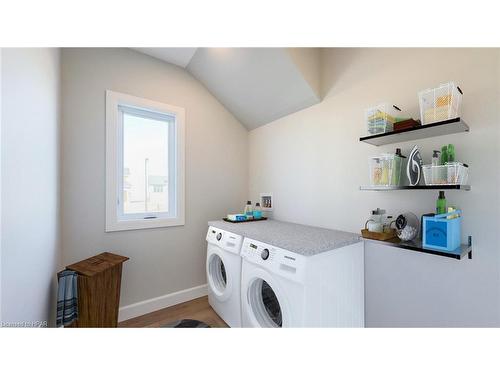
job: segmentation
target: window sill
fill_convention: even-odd
[[[160,218],[156,219],[148,219],[126,220],[120,221],[106,222],[106,232],[123,231],[131,230],[146,229],[159,228],[177,226],[183,226],[185,223],[183,218]]]

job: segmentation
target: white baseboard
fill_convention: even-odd
[[[207,284],[202,285],[183,290],[154,298],[129,305],[121,307],[120,306],[118,320],[120,322],[155,311],[198,298],[208,294]]]

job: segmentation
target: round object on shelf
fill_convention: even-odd
[[[396,225],[398,238],[399,238],[403,241],[410,241],[414,239],[418,236],[420,223],[416,215],[410,212],[408,212],[398,216],[396,220]]]

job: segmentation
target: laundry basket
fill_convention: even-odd
[[[443,83],[438,88],[427,89],[419,92],[420,116],[422,125],[443,121],[460,117],[460,109],[463,93],[460,88],[453,82]]]
[[[95,256],[67,266],[66,269],[74,271],[78,273],[78,319],[69,327],[84,328],[109,327],[117,327],[121,284],[122,264],[130,258],[108,252],[104,252]]]

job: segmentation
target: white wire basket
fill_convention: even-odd
[[[424,177],[424,181],[426,185],[466,185],[468,181],[468,166],[458,162],[451,162],[444,165],[434,166],[430,165],[426,165],[422,166],[423,173]]]
[[[371,157],[369,159],[370,186],[384,186],[388,187],[393,186],[399,186],[401,183],[401,173],[403,160],[400,156],[393,154],[382,154],[381,156]]]
[[[399,120],[402,116],[401,113],[401,109],[394,105],[386,103],[382,103],[377,105],[366,110],[365,112],[367,127],[368,134],[377,134],[382,133],[389,132],[393,130],[393,124]]]
[[[422,125],[443,121],[460,117],[460,110],[463,94],[460,88],[453,82],[443,83],[438,88],[427,89],[420,92],[419,91],[420,117]]]

